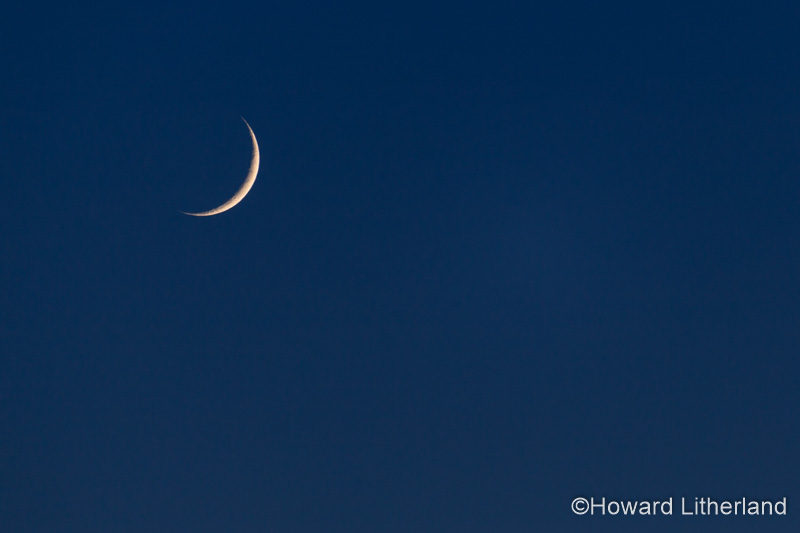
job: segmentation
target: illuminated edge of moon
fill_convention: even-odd
[[[252,155],[250,167],[246,177],[242,185],[229,200],[217,207],[203,212],[181,212],[182,214],[199,217],[212,216],[226,211],[232,208],[242,201],[251,189],[255,181],[258,172],[260,159],[257,141],[253,131],[245,119],[241,117],[243,121],[248,129],[252,142]]]

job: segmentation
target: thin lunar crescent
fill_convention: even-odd
[[[209,216],[218,214],[226,211],[237,205],[248,193],[251,189],[255,181],[259,167],[260,162],[258,145],[255,135],[246,120],[242,116],[242,119],[247,127],[252,141],[252,157],[250,167],[246,177],[242,185],[230,199],[221,205],[208,211],[194,213],[182,212],[184,214],[194,216]]]

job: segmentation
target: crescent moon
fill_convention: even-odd
[[[247,127],[252,141],[252,155],[250,167],[246,177],[242,185],[231,198],[221,205],[217,207],[207,211],[193,213],[187,212],[182,212],[183,214],[200,217],[215,215],[226,211],[237,205],[250,191],[256,179],[260,161],[258,144],[252,129],[242,116],[242,119]]]

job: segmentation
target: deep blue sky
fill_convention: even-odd
[[[169,6],[83,4],[4,6],[0,15],[0,176],[4,197],[0,223],[0,527],[5,532],[408,532],[779,532],[800,530],[800,363],[800,8],[795,1],[760,7],[751,2],[486,4],[442,3],[203,2]],[[575,496],[650,499],[689,497],[789,499],[789,517],[624,519],[574,516],[569,505]],[[204,220],[179,214],[219,205],[235,191],[247,171],[250,146],[240,114],[249,121],[261,145],[262,167],[251,194],[234,210]]]

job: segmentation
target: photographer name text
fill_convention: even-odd
[[[627,516],[631,515],[650,516],[787,516],[787,497],[777,500],[762,500],[743,498],[732,500],[719,500],[708,497],[685,497],[675,498],[671,497],[661,500],[617,500],[604,497],[594,498],[577,497],[572,502],[571,508],[574,514],[578,515],[601,516]]]

